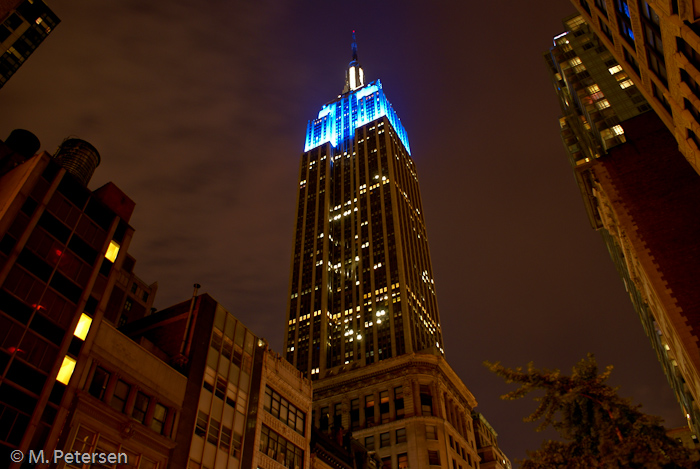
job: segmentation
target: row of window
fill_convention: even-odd
[[[236,431],[232,431],[232,428],[222,424],[221,422],[213,418],[210,419],[208,413],[199,410],[195,428],[195,435],[199,436],[206,439],[206,441],[226,452],[236,459],[240,459],[241,453],[242,435]],[[237,418],[241,418],[241,414],[238,414]],[[242,427],[242,424],[237,426]]]
[[[392,445],[391,438],[391,432],[384,432],[379,435],[379,448],[388,447]],[[406,432],[406,428],[400,428],[395,431],[395,440],[394,444],[404,443],[407,441]],[[365,448],[369,451],[373,451],[377,448],[376,446],[375,437],[376,436],[373,435],[365,437],[364,444]],[[437,439],[436,435],[435,437],[430,439]],[[435,428],[433,425],[433,431]]]
[[[264,400],[264,409],[270,413],[274,417],[281,421],[301,435],[305,435],[305,428],[306,414],[289,402],[277,392],[266,386],[266,390]]]
[[[388,390],[383,390],[379,392],[379,398],[378,407],[374,394],[370,394],[364,397],[362,403],[362,407],[364,415],[364,428],[372,427],[378,424],[383,424],[395,420],[403,419],[405,415],[403,386],[399,386],[394,388],[392,393]],[[330,419],[329,406],[321,407],[320,430],[328,430],[329,426],[337,427],[342,426],[342,403],[337,403],[333,405],[333,419],[331,423]],[[362,428],[360,409],[361,411],[361,400],[357,398],[350,401],[350,430],[357,430]],[[426,409],[424,415],[432,415],[432,398],[426,400]],[[390,395],[393,394],[394,412],[392,416],[390,406]]]
[[[108,399],[107,403],[116,411],[128,414],[136,421],[147,426],[158,433],[169,437],[172,430],[172,425],[165,426],[169,410],[173,411],[136,387],[129,384],[98,365],[95,370],[92,380],[87,389],[90,394],[101,400]],[[112,380],[116,380],[111,396],[106,395],[109,385]]]
[[[460,445],[458,441],[456,441],[450,434],[449,439],[449,443],[450,447],[454,449],[458,455],[460,455],[462,459],[466,460],[470,466],[472,465],[470,452],[465,451],[465,448]]]
[[[304,467],[304,451],[273,430],[263,424],[261,432],[260,446],[259,449],[262,453],[291,469],[300,469]]]
[[[399,469],[408,469],[408,453],[398,453],[396,460],[396,466],[392,466],[392,457],[390,456],[382,458],[382,469],[392,469],[395,467]],[[438,459],[439,462],[439,456]]]

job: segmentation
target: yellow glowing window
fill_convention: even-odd
[[[632,81],[633,80],[628,79],[620,83],[619,84],[622,89],[624,89],[630,87],[634,85]]]
[[[61,383],[67,385],[71,377],[75,367],[76,361],[72,358],[68,356],[65,356],[58,374],[56,380]]]
[[[74,336],[82,340],[85,340],[91,326],[92,318],[87,315],[84,312],[81,316],[76,328],[74,332]]]
[[[113,240],[112,240],[105,254],[105,258],[109,260],[111,262],[115,262],[116,259],[120,248],[120,245]]]

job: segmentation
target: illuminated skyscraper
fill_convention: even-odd
[[[326,370],[345,365],[363,366],[392,357],[427,349],[437,350],[438,355],[444,355],[441,330],[416,169],[411,157],[407,134],[384,92],[380,80],[365,84],[364,72],[357,59],[357,48],[353,38],[353,55],[346,72],[345,86],[341,95],[321,108],[317,118],[309,122],[301,164],[285,347],[287,359],[315,379],[325,376]]]
[[[285,347],[288,360],[313,379],[313,426],[339,440],[348,431],[381,461],[384,467],[421,469],[438,466],[456,469],[480,467],[473,415],[476,399],[446,361],[416,169],[411,156],[407,133],[385,95],[380,80],[368,84],[357,58],[357,48],[353,36],[352,59],[346,71],[344,92],[322,108],[315,120],[309,122],[301,164]],[[491,467],[510,468],[508,459],[498,449],[494,437],[483,445],[483,454],[500,454]]]

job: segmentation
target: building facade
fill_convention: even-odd
[[[696,171],[700,171],[700,5],[690,0],[640,0],[571,0],[573,4],[604,44],[634,81],[653,109],[674,137],[680,151]]]
[[[123,454],[126,460],[125,467],[144,469],[164,469],[168,467],[176,444],[175,440],[186,389],[186,378],[145,348],[132,341],[104,320],[100,325],[85,368],[78,384],[71,410],[56,447],[65,453],[76,452],[82,453]],[[62,461],[55,467],[77,467]]]
[[[353,34],[352,59],[347,68],[344,90],[336,99],[323,106],[316,119],[309,122],[301,161],[285,340],[286,358],[314,381],[313,427],[340,445],[348,436],[356,439],[383,468],[416,469],[436,466],[448,469],[479,468],[472,417],[476,399],[445,360],[440,320],[416,168],[412,158],[406,130],[386,97],[380,80],[366,84]]]
[[[700,292],[695,284],[700,272],[700,177],[678,148],[677,136],[670,132],[663,116],[650,109],[637,91],[637,79],[627,73],[608,46],[609,39],[600,37],[581,14],[565,19],[566,32],[554,38],[554,47],[544,56],[564,115],[560,119],[561,133],[592,227],[600,232],[672,388],[693,431],[700,431],[698,401],[700,397]]]
[[[473,412],[472,417],[474,424],[474,429],[477,451],[480,458],[480,469],[511,469],[511,465],[510,461],[497,445],[497,433],[481,413]]]
[[[0,4],[0,42],[2,46],[0,50],[0,88],[2,88],[9,79],[61,21],[56,15],[42,0],[3,0]]]
[[[433,466],[456,469],[480,468],[471,412],[477,404],[475,398],[438,352],[403,354],[363,368],[342,367],[334,374],[314,383],[314,425],[339,439],[348,432],[371,452],[381,459],[385,469],[425,468]]]
[[[257,337],[208,294],[197,295],[197,284],[193,298],[123,326],[121,330],[134,340],[152,350],[187,379],[182,411],[174,437],[176,442],[170,466],[194,469],[249,468],[278,469],[310,469],[310,414],[312,394],[311,383],[299,371],[270,349],[265,341]]]
[[[131,278],[133,265],[127,263],[127,251],[134,231],[129,222],[135,204],[111,182],[93,192],[85,186],[100,159],[97,150],[88,143],[77,139],[66,140],[53,157],[45,152],[35,155],[40,145],[38,139],[27,131],[14,131],[0,146],[0,323],[0,403],[3,421],[0,443],[4,458],[8,458],[9,452],[18,449],[26,453],[28,449],[52,451],[56,447],[90,361],[90,353],[102,321],[116,322],[119,306],[109,309],[122,278]]]
[[[346,72],[345,90],[337,99],[324,106],[315,120],[309,122],[301,164],[293,254],[290,279],[290,296],[284,345],[287,359],[313,379],[324,377],[327,370],[350,364],[360,366],[433,347],[444,354],[437,303],[415,164],[411,158],[407,135],[398,117],[386,98],[380,80],[365,85],[364,73],[357,60],[356,48],[353,44],[353,58]]]

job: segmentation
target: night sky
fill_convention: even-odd
[[[575,10],[566,0],[518,2],[338,1],[260,2],[159,0],[137,1],[46,0],[63,21],[0,92],[0,139],[16,127],[33,131],[51,154],[66,136],[83,137],[99,150],[103,159],[90,184],[92,190],[111,180],[138,204],[130,224],[137,230],[129,251],[137,259],[136,274],[148,283],[158,281],[157,308],[187,299],[195,282],[277,350],[282,351],[299,163],[307,122],[342,91],[353,29],[357,31],[358,55],[368,80],[382,79],[385,93],[405,125],[418,171],[448,361],[475,395],[481,411],[499,434],[499,444],[512,461],[539,447],[544,436],[522,420],[536,405],[530,398],[514,403],[498,399],[512,388],[481,365],[485,359],[519,367],[533,360],[537,366],[567,371],[590,351],[602,366],[614,364],[612,384],[621,386],[620,393],[643,405],[642,411],[664,417],[668,426],[682,426],[684,419],[600,236],[590,226],[558,132],[559,108],[541,55],[563,29],[561,19]]]

